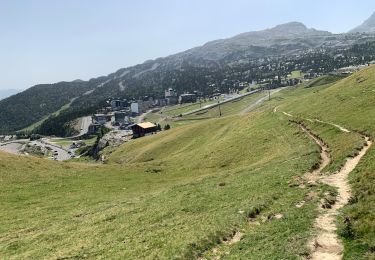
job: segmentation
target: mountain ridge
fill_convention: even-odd
[[[349,31],[349,33],[375,33],[375,11],[373,14],[360,25]]]
[[[188,50],[182,53],[187,53],[191,55],[198,55],[211,60],[216,60],[222,58],[229,52],[233,51],[234,48],[242,50],[251,46],[268,47],[275,44],[280,40],[286,40],[284,39],[292,40],[296,38],[313,37],[323,37],[333,35],[330,32],[317,30],[312,28],[308,28],[303,23],[294,21],[278,25],[274,27],[262,30],[245,32],[246,33],[241,33],[228,38],[210,41],[202,45]],[[215,49],[215,53],[207,49]]]
[[[0,89],[0,101],[11,96],[16,94],[20,92],[22,92],[22,90],[14,89]]]
[[[290,22],[264,30],[242,33],[226,39],[212,41],[200,46],[178,53],[164,57],[146,61],[144,63],[120,69],[106,76],[102,76],[85,81],[78,80],[53,84],[44,84],[42,89],[37,85],[28,89],[27,95],[22,93],[8,99],[0,101],[0,118],[4,124],[0,126],[0,133],[17,131],[35,123],[61,108],[75,98],[67,112],[73,115],[65,117],[73,120],[72,116],[85,116],[78,111],[91,111],[103,106],[108,98],[118,98],[137,99],[143,96],[163,97],[165,89],[171,87],[175,89],[180,93],[195,91],[199,91],[206,95],[212,94],[214,91],[225,92],[234,87],[239,80],[249,81],[254,80],[259,80],[265,77],[275,78],[273,69],[265,69],[265,65],[269,66],[273,59],[278,65],[281,59],[298,59],[302,55],[321,55],[320,48],[330,52],[336,48],[344,49],[364,41],[369,41],[367,35],[362,37],[333,34],[329,32],[308,28],[303,23],[295,22]],[[53,92],[63,93],[69,97],[63,102],[56,102],[59,95],[54,95]],[[21,102],[25,107],[21,113],[16,113],[14,107]],[[289,74],[292,67],[281,69],[278,74]],[[258,73],[259,67],[263,67],[264,73]],[[317,66],[313,64],[309,64],[306,69]],[[51,97],[55,101],[51,103]],[[46,94],[42,92],[48,90]],[[52,133],[58,135],[62,133]]]

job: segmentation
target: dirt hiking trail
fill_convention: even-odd
[[[319,167],[311,172],[307,173],[304,177],[309,181],[313,181],[315,182],[321,178],[321,174],[323,169],[327,166],[328,166],[331,161],[330,155],[329,153],[329,149],[328,145],[323,142],[320,138],[315,135],[308,129],[303,125],[299,124],[300,128],[312,139],[319,145],[321,150],[320,154],[321,160],[319,164]]]
[[[322,177],[321,180],[324,183],[337,188],[338,194],[335,204],[330,208],[322,210],[322,212],[315,222],[315,227],[317,228],[318,234],[310,244],[311,251],[312,251],[310,260],[327,259],[331,260],[342,259],[343,253],[343,246],[337,235],[335,221],[340,209],[347,204],[350,198],[351,194],[350,186],[348,182],[348,176],[356,167],[361,159],[366,153],[372,144],[372,142],[368,137],[364,137],[366,142],[359,153],[359,154],[352,158],[348,158],[342,168],[337,173],[327,176]]]
[[[343,167],[337,172],[331,175],[323,175],[322,172],[325,167],[329,164],[331,160],[329,152],[329,148],[319,137],[314,134],[302,124],[298,123],[301,129],[320,146],[321,152],[320,154],[321,160],[318,167],[314,170],[305,174],[304,179],[309,183],[321,182],[336,188],[338,192],[338,195],[334,204],[328,207],[323,204],[320,209],[321,212],[315,221],[315,226],[317,233],[315,237],[310,241],[309,246],[311,252],[308,259],[317,260],[341,260],[343,256],[343,245],[337,234],[337,228],[335,222],[341,208],[347,204],[351,196],[351,189],[348,180],[348,176],[356,167],[362,158],[367,152],[373,143],[368,136],[362,136],[365,142],[358,154],[354,157],[347,158]],[[349,130],[333,123],[328,123],[338,128],[343,132],[349,133]],[[290,114],[283,111],[283,114],[289,117],[294,117]],[[326,123],[322,121],[317,122]]]

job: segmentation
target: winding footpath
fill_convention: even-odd
[[[321,121],[323,120],[315,119],[315,121],[321,123],[331,125],[337,128],[341,131],[345,133],[350,133],[350,130],[347,129],[339,125],[327,122]],[[314,121],[310,119],[308,119],[311,121]]]
[[[310,244],[310,247],[312,252],[311,259],[342,259],[343,246],[337,235],[335,221],[340,209],[348,203],[351,195],[351,189],[348,180],[348,176],[355,168],[371,146],[372,142],[369,137],[364,137],[367,145],[364,145],[358,155],[352,158],[348,158],[342,168],[335,174],[324,177],[320,179],[324,183],[337,188],[339,194],[335,203],[330,209],[324,209],[320,216],[316,219],[315,226],[318,230],[318,234]]]
[[[337,188],[338,194],[336,201],[330,208],[320,208],[320,213],[315,222],[315,226],[317,233],[315,237],[310,241],[309,246],[311,252],[308,259],[319,260],[325,259],[328,260],[340,260],[343,256],[343,245],[337,234],[337,228],[335,222],[339,213],[339,210],[347,204],[351,196],[351,189],[348,180],[348,176],[356,167],[362,158],[367,152],[373,143],[368,136],[362,136],[365,142],[359,153],[354,157],[347,158],[343,167],[337,172],[331,175],[323,175],[322,171],[331,162],[328,146],[319,138],[303,125],[299,124],[300,128],[321,147],[321,160],[318,169],[305,174],[305,179],[309,182],[315,182],[319,181],[323,183]],[[314,120],[316,121],[334,126],[344,133],[349,133],[349,130],[339,125],[318,120]],[[289,117],[294,117],[290,114],[283,111],[283,114]]]

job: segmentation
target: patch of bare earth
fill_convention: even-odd
[[[239,242],[242,238],[244,234],[242,232],[238,231],[228,240],[222,242],[225,244],[230,245],[231,245]]]
[[[240,242],[244,235],[243,233],[239,231],[236,231],[228,237],[221,240],[221,244],[228,245],[232,245],[237,243]],[[210,259],[212,259],[216,260],[220,259],[223,252],[220,252],[219,247],[214,247],[211,251],[213,255]],[[207,260],[207,259],[202,257],[198,257],[197,260]],[[229,254],[229,252],[224,252],[225,254]]]
[[[283,112],[283,114],[289,117],[293,117],[294,116],[286,112]]]

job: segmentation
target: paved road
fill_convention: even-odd
[[[29,141],[29,139],[18,139],[20,140],[16,140],[0,143],[0,151],[2,151],[14,154],[20,154],[20,150],[23,146],[23,145]]]
[[[10,143],[4,144],[0,146],[0,151],[4,151],[5,152],[15,154],[20,154],[20,150],[24,144],[20,143],[12,142]]]
[[[4,142],[0,142],[0,146],[2,146],[13,143],[24,143],[29,142],[29,139],[20,139],[11,141]]]
[[[39,146],[45,147],[49,147],[51,151],[57,151],[58,155],[57,154],[56,159],[59,161],[63,161],[71,159],[71,157],[67,149],[64,149],[55,145],[51,144],[45,139],[30,141],[27,139],[23,139],[21,140],[17,140],[4,143],[0,143],[0,150],[9,153],[18,155],[21,154],[20,151],[23,146],[27,143],[31,145],[35,144]]]
[[[36,141],[38,145],[42,145],[45,147],[49,147],[52,151],[56,151],[58,152],[57,159],[59,161],[63,161],[71,159],[71,155],[69,153],[69,149],[67,149],[61,146],[59,146],[50,142],[47,138],[42,138],[44,139],[38,140]]]
[[[63,161],[71,159],[71,157],[67,150],[62,148],[62,147],[57,146],[50,143],[45,139],[40,139],[42,140],[38,140],[30,142],[31,146],[35,144],[42,147],[48,148],[52,151],[55,151],[59,154],[56,156],[56,160],[59,161]]]

